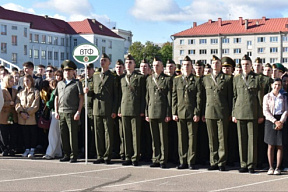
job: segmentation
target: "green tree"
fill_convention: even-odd
[[[137,41],[133,43],[129,48],[129,53],[134,57],[136,65],[136,67],[139,67],[140,63],[143,58],[143,52],[144,46],[141,42]]]
[[[162,57],[162,60],[164,64],[166,63],[168,59],[172,59],[172,51],[173,53],[172,43],[170,42],[166,42],[162,47],[160,50],[160,53]]]
[[[150,41],[147,41],[145,44],[145,46],[143,52],[143,57],[145,57],[151,64],[153,60],[153,58],[156,56],[160,56],[161,58],[161,56],[160,52],[159,52],[161,48],[157,45],[154,45],[154,43]]]

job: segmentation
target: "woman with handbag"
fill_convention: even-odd
[[[24,157],[33,158],[35,153],[35,148],[37,144],[37,126],[35,114],[38,111],[40,103],[40,96],[39,92],[34,86],[34,81],[32,76],[30,75],[25,75],[23,80],[24,86],[19,92],[17,95],[15,109],[18,115],[18,124],[22,127],[23,137],[24,135],[25,152],[21,155]]]
[[[279,78],[275,78],[272,87],[272,91],[264,96],[263,103],[263,113],[266,119],[265,124],[265,129],[264,142],[268,144],[268,149],[267,154],[270,168],[267,173],[269,175],[280,175],[281,171],[280,169],[283,153],[283,137],[282,130],[287,128],[284,123],[285,123],[287,116],[287,109],[288,109],[286,96],[285,96],[279,92],[282,87],[282,80]],[[274,159],[274,151],[275,147],[277,150],[277,163],[275,171],[273,167]]]
[[[14,79],[12,75],[7,75],[3,78],[2,85],[2,90],[0,90],[3,93],[4,105],[0,113],[0,133],[1,143],[0,147],[2,151],[2,156],[14,156],[15,152],[16,132],[17,117],[17,113],[15,111],[15,102],[17,93],[16,89],[12,88],[14,84]]]

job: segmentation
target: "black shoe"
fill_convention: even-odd
[[[132,161],[131,160],[127,160],[122,163],[123,166],[127,166],[132,165]]]
[[[161,163],[163,164],[160,164],[160,167],[163,169],[167,168],[166,164],[165,163]]]
[[[251,174],[255,173],[255,172],[254,168],[250,168],[248,170],[250,174],[251,172]]]
[[[104,159],[97,159],[97,160],[92,163],[94,164],[99,164],[104,163]]]
[[[121,160],[125,160],[125,156],[121,156]]]
[[[105,160],[105,162],[104,160],[105,164],[110,165],[108,164],[112,164],[111,160]]]
[[[9,151],[5,150],[2,152],[2,156],[8,156],[8,152]]]
[[[241,168],[237,171],[239,171],[239,173],[244,173],[248,172],[248,169],[246,168]]]
[[[226,170],[225,166],[219,166],[219,171],[226,171]]]
[[[160,167],[160,163],[153,163],[149,165],[151,166],[149,167]]]
[[[70,161],[70,157],[68,156],[63,155],[65,156],[58,161],[62,162],[66,162]]]
[[[219,169],[218,165],[212,165],[214,166],[210,166],[207,170],[211,171],[214,170],[218,170]]]
[[[70,163],[76,163],[77,161],[77,159],[76,158],[72,158],[71,160],[70,158]]]
[[[181,165],[177,166],[177,169],[187,169],[188,167],[188,165],[186,164],[179,164]]]
[[[139,165],[138,161],[134,161],[132,162],[133,166],[139,166]]]
[[[190,164],[189,167],[190,170],[195,170],[196,168],[195,164]]]

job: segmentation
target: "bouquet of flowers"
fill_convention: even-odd
[[[14,123],[13,114],[14,113],[10,112],[8,118],[7,123],[9,124],[13,124]]]

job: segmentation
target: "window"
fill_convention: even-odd
[[[283,47],[283,52],[288,52],[288,47]]]
[[[102,39],[102,43],[106,43],[106,40],[104,39]]]
[[[265,48],[261,47],[262,48],[258,48],[257,51],[259,53],[264,53],[265,52]]]
[[[251,52],[247,52],[247,54],[250,58],[252,56],[252,52],[250,51]]]
[[[222,49],[222,54],[229,54],[229,49]]]
[[[234,38],[234,43],[241,43],[241,38]]]
[[[24,55],[27,55],[27,45],[24,45]]]
[[[283,36],[282,39],[283,42],[288,42],[288,36]]]
[[[211,39],[211,44],[218,44],[218,39]]]
[[[61,46],[64,46],[65,40],[64,38],[61,38]]]
[[[39,43],[39,36],[40,35],[36,34],[34,36],[34,42]]]
[[[184,45],[184,40],[182,39],[180,39],[180,45]]]
[[[223,38],[222,41],[223,44],[228,44],[229,42],[229,38]]]
[[[13,35],[12,36],[12,45],[17,46],[17,36]]]
[[[211,49],[211,54],[218,54],[218,49]]]
[[[54,45],[58,45],[58,37],[54,37]]]
[[[46,42],[46,35],[42,35],[42,39],[41,43],[45,44]]]
[[[17,30],[17,26],[12,26],[11,29],[13,30]]]
[[[188,42],[188,44],[195,44],[195,39],[189,39]]]
[[[188,50],[188,54],[193,55],[197,52],[194,50]]]
[[[39,58],[39,50],[35,49],[34,50],[34,58],[37,59]]]
[[[195,60],[191,60],[193,65],[194,64],[197,62]]]
[[[208,63],[207,62],[207,60],[199,60],[204,64]]]
[[[252,41],[247,41],[247,46],[252,46]]]
[[[48,59],[51,60],[52,60],[52,51],[48,51]]]
[[[74,39],[74,44],[73,42],[74,46],[77,46],[77,39]]]
[[[199,54],[207,54],[207,50],[205,49],[200,49],[199,52]]]
[[[17,63],[17,53],[12,53],[12,63]]]
[[[110,39],[109,42],[108,48],[112,49],[112,41]]]
[[[54,52],[54,60],[58,60],[58,52]]]
[[[278,48],[276,47],[271,47],[270,49],[270,53],[277,53],[278,52]]]
[[[42,59],[46,59],[46,52],[47,51],[43,50],[41,52],[41,57]]]
[[[32,34],[30,32],[29,37],[29,42],[32,42],[33,38],[32,40]]]
[[[1,53],[7,53],[7,43],[1,43]]]
[[[234,50],[234,54],[240,54],[241,53],[241,49],[239,48],[235,48]]]
[[[278,59],[276,58],[270,58],[270,63],[276,63]]]
[[[96,38],[94,38],[94,43],[97,47],[98,45],[98,39]]]
[[[282,63],[288,63],[288,58],[283,58],[282,61]]]
[[[265,42],[265,37],[258,37],[257,40],[258,43],[263,42]]]
[[[184,50],[180,50],[180,55],[184,55]]]
[[[28,31],[28,29],[26,28],[24,28],[24,37],[27,37]]]
[[[278,42],[278,37],[277,36],[274,36],[270,37],[270,42]]]
[[[265,58],[261,58],[262,62],[262,63],[266,63],[266,59]]]
[[[235,59],[234,62],[235,60],[235,64],[239,64],[241,60],[239,59]]]
[[[29,56],[31,59],[33,55],[32,54],[32,49],[29,49]]]
[[[1,35],[7,35],[7,25],[1,25]]]
[[[63,52],[60,53],[60,58],[62,61],[65,60],[65,53]]]
[[[207,42],[207,40],[205,39],[199,39],[199,44],[206,44]]]
[[[106,53],[106,48],[104,47],[102,47],[102,54],[105,53]]]
[[[52,44],[52,36],[48,36],[48,44]]]

